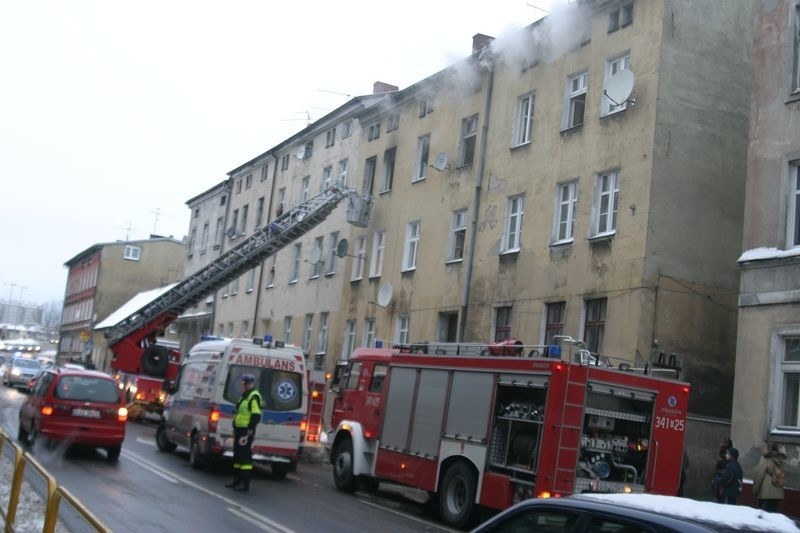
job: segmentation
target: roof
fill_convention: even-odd
[[[179,283],[174,283],[162,287],[141,292],[137,294],[99,323],[93,328],[96,330],[110,328],[115,326],[126,318],[145,307],[177,285]]]
[[[183,246],[183,241],[172,237],[154,236],[148,239],[144,239],[127,241],[118,241],[98,243],[92,245],[64,263],[64,267],[70,267],[79,261],[102,250],[103,248],[111,246],[128,245],[139,245],[147,243],[169,241]]]

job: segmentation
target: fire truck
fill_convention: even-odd
[[[179,348],[165,345],[160,339],[168,326],[184,311],[245,272],[261,264],[268,258],[325,220],[343,199],[348,198],[346,220],[355,226],[366,227],[370,213],[372,198],[337,183],[310,199],[286,211],[214,261],[188,278],[161,291],[157,295],[105,329],[104,333],[113,355],[111,364],[124,387],[129,387],[135,400],[149,411],[161,411],[168,391],[176,380],[181,361]]]
[[[486,344],[424,344],[377,348],[358,348],[344,364],[338,382],[332,381],[333,401],[330,430],[325,439],[336,487],[346,493],[384,480],[424,490],[437,497],[441,519],[453,527],[468,526],[480,506],[500,510],[529,497],[555,497],[584,492],[648,493],[676,495],[679,483],[690,385],[678,379],[680,370],[674,361],[637,369],[624,362],[614,367],[580,347],[567,336],[558,345],[530,348],[517,341]]]

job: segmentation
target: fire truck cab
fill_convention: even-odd
[[[473,345],[429,344],[391,348],[358,348],[347,362],[335,390],[330,432],[325,437],[337,489],[352,492],[361,481],[385,480],[422,489],[438,497],[441,518],[454,527],[469,525],[479,505],[502,510],[523,499],[534,497],[554,497],[583,492],[640,492],[676,495],[680,478],[689,388],[688,383],[637,372],[624,365],[615,368],[580,353],[562,361],[559,350],[528,349],[520,344],[512,350],[499,350]]]

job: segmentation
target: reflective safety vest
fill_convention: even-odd
[[[233,423],[234,427],[241,428],[245,428],[249,426],[252,415],[258,415],[260,418],[262,399],[260,392],[256,389],[252,389],[243,396],[238,403],[234,417]],[[258,400],[255,402],[252,400]]]

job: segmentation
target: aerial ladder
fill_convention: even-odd
[[[131,374],[142,374],[174,380],[177,376],[181,353],[156,344],[156,340],[181,313],[243,273],[261,264],[268,258],[321,223],[338,205],[344,198],[348,198],[347,211],[347,222],[359,227],[366,227],[372,202],[371,197],[361,195],[355,190],[337,183],[310,199],[288,210],[258,230],[251,236],[202,269],[190,276],[105,331],[109,346],[113,354],[111,366],[116,371]]]

